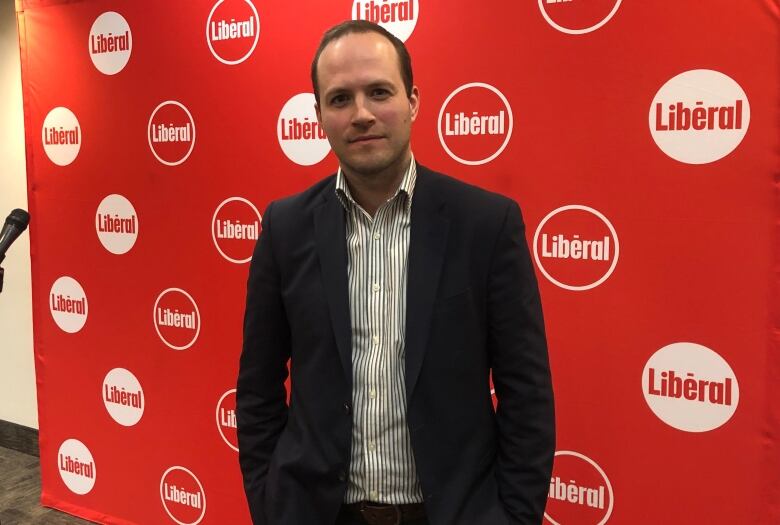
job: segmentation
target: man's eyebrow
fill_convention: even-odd
[[[370,83],[365,86],[366,89],[373,89],[379,87],[394,89],[393,83],[389,80],[384,79],[380,79]],[[336,86],[328,89],[323,95],[327,98],[337,94],[348,93],[352,90],[348,87],[342,86]]]
[[[341,86],[338,86],[330,88],[323,93],[323,95],[327,98],[336,94],[346,93],[349,92],[349,89],[345,87]]]
[[[387,80],[379,80],[368,84],[367,88],[371,89],[381,87],[387,88],[388,87],[392,88],[393,86],[392,82],[391,82]]]

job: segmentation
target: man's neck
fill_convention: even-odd
[[[342,173],[349,188],[352,197],[372,218],[380,206],[389,200],[396,192],[401,184],[404,177],[409,168],[412,157],[410,151],[405,159],[397,165],[390,167],[385,171],[369,175],[353,172],[342,167]]]

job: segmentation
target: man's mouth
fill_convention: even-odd
[[[362,136],[356,137],[349,139],[350,144],[351,143],[364,143],[374,141],[382,138],[381,136],[377,135],[366,135]]]

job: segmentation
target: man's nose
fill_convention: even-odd
[[[369,125],[374,122],[375,118],[371,109],[370,101],[367,97],[360,95],[355,98],[355,110],[353,116],[352,122],[354,125],[363,126]]]

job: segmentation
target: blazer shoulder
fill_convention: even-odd
[[[272,201],[267,207],[273,206],[274,220],[277,222],[284,222],[305,216],[311,211],[323,203],[325,198],[330,195],[335,196],[335,173],[319,181],[301,192]]]
[[[489,215],[493,213],[503,216],[508,207],[519,207],[516,201],[508,196],[493,192],[442,173],[437,172],[418,165],[418,172],[422,175],[420,179],[431,193],[438,196],[441,200],[449,204],[454,204],[457,208],[469,213],[477,212]]]

